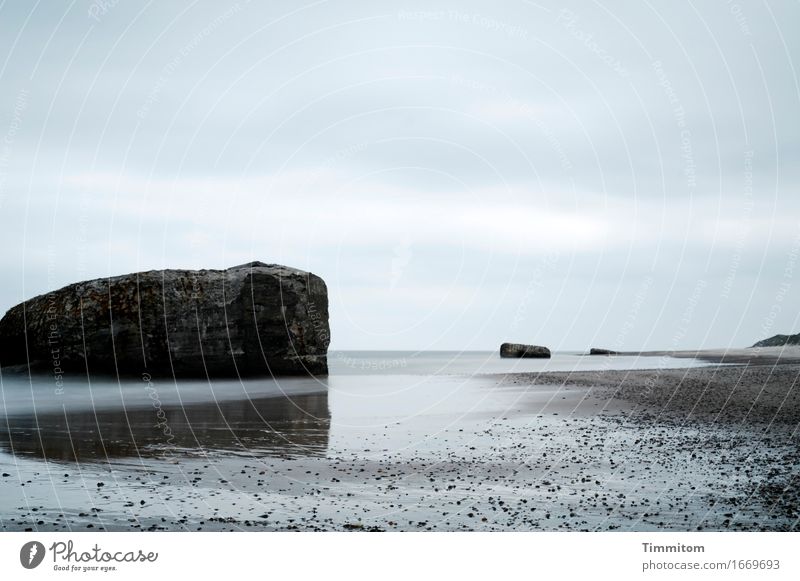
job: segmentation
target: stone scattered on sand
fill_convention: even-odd
[[[0,531],[56,531],[72,534],[84,528],[111,531],[346,531],[665,531],[796,531],[800,522],[800,494],[796,469],[800,462],[796,431],[800,408],[800,393],[796,388],[799,365],[785,364],[764,366],[712,366],[688,369],[612,370],[503,374],[493,381],[479,380],[490,401],[499,390],[517,402],[497,416],[487,408],[461,413],[440,426],[432,447],[403,442],[423,442],[432,426],[423,413],[398,423],[384,416],[375,430],[340,431],[336,454],[309,455],[268,450],[261,439],[241,438],[246,447],[231,453],[213,448],[176,447],[161,459],[143,457],[134,462],[81,462],[79,476],[53,485],[54,474],[39,462],[19,461],[7,452],[3,475],[14,474],[15,486],[6,486],[0,499]],[[554,386],[570,399],[568,417],[545,414],[541,403]],[[106,486],[97,490],[95,482],[106,481]]]
[[[541,346],[510,343],[503,343],[500,348],[500,356],[504,358],[551,358],[551,353],[547,347]]]
[[[591,348],[588,355],[619,355],[619,352],[611,350],[599,348]]]
[[[317,275],[278,265],[254,262],[222,270],[169,270],[151,271],[76,283],[13,307],[0,321],[0,363],[4,366],[26,366],[55,374],[59,382],[65,374],[107,373],[143,377],[162,375],[181,377],[327,374],[327,350],[329,342],[328,301],[326,283]]]

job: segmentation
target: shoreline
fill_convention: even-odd
[[[587,353],[586,356],[595,358],[622,356],[647,357],[666,357],[695,359],[713,363],[730,364],[766,365],[800,364],[800,346],[789,345],[782,347],[763,347],[712,349],[682,350],[623,351],[617,352],[613,355],[591,355]]]
[[[589,371],[530,372],[506,374],[502,380],[503,384],[580,386],[592,391],[594,397],[620,399],[637,405],[639,410],[658,410],[668,414],[688,412],[703,416],[714,415],[717,420],[775,421],[796,426],[800,420],[800,362],[784,358],[773,364],[761,363],[753,365],[739,364],[726,364],[687,368],[661,368],[624,370],[608,369]]]
[[[351,417],[352,401],[332,389],[329,423],[319,435],[326,444],[319,451],[301,456],[267,454],[252,442],[242,451],[181,448],[157,455],[79,462],[0,454],[0,530],[79,530],[448,531],[675,531],[798,530],[800,504],[798,427],[800,366],[783,359],[780,365],[728,365],[667,369],[493,374],[443,382],[434,380],[420,391],[438,390],[461,401],[469,395],[475,403],[445,413],[395,412],[395,400]],[[376,387],[366,379],[363,392],[349,395],[357,401]]]

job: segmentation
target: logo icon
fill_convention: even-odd
[[[43,544],[37,541],[30,541],[23,545],[20,551],[20,561],[23,567],[27,569],[33,569],[40,565],[45,556],[45,548]]]

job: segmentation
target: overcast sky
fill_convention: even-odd
[[[136,2],[125,0],[50,2],[0,1],[0,312],[29,297],[81,280],[157,268],[222,268],[255,259],[311,270],[329,283],[333,349],[494,349],[505,339],[573,350],[597,346],[623,349],[746,346],[767,335],[800,331],[800,121],[800,3],[713,0],[694,2],[529,2]]]

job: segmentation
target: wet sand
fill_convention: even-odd
[[[489,375],[419,385],[417,395],[392,387],[372,401],[368,395],[378,387],[366,379],[362,390],[344,392],[332,381],[330,394],[319,394],[286,409],[311,407],[315,413],[273,413],[274,429],[264,428],[245,407],[201,406],[182,413],[200,436],[170,447],[149,441],[132,453],[125,430],[113,433],[117,454],[98,453],[91,444],[80,448],[81,458],[70,458],[71,440],[92,438],[93,431],[122,422],[118,415],[69,423],[72,439],[65,439],[55,420],[34,426],[10,417],[0,442],[0,527],[5,530],[442,530],[798,530],[798,438],[800,366],[790,363],[770,366],[714,366],[704,368]],[[217,413],[238,427],[245,441],[219,426]],[[263,400],[255,408],[264,412],[285,405]],[[142,434],[134,428],[129,439],[142,442]],[[420,393],[430,398],[419,406]]]
[[[630,403],[630,408],[606,419],[619,426],[614,437],[619,441],[617,463],[628,466],[629,479],[639,480],[639,490],[650,490],[650,498],[672,498],[676,509],[670,529],[674,529],[674,518],[679,516],[685,525],[678,530],[799,530],[800,521],[800,366],[788,357],[770,364],[767,360],[749,365],[643,371],[607,371],[508,377],[512,383],[556,383],[587,388],[587,398]],[[689,507],[701,499],[709,508],[700,514]],[[645,477],[637,464],[645,464]],[[653,515],[640,514],[643,520]]]

